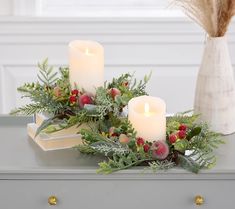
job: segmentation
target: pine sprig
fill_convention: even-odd
[[[144,95],[148,95],[145,89],[146,89],[146,86],[150,79],[152,75],[152,71],[149,75],[145,75],[144,79],[139,81],[138,83],[137,81],[134,77],[134,79],[133,78],[133,75],[132,78],[135,81],[131,82],[133,83],[131,87],[131,91],[132,89],[134,96],[135,94],[135,97]]]
[[[41,106],[41,104],[35,103],[37,104],[31,103],[33,104],[29,104],[13,110],[9,113],[12,115],[32,115],[36,113],[40,113],[45,111],[46,109],[46,107],[45,106]]]
[[[48,58],[46,59],[41,63],[38,63],[39,70],[38,79],[46,86],[50,86],[54,84],[57,80],[57,77],[56,77],[58,73],[57,72],[53,72],[53,67],[48,65]]]
[[[193,137],[190,141],[190,145],[191,145],[190,149],[196,149],[196,148],[201,150],[204,152],[213,152],[213,150],[217,148],[222,144],[224,144],[224,142],[221,138],[221,135],[217,133],[210,131],[209,126],[205,123],[203,123],[199,126],[203,128],[202,129],[200,133],[200,134],[197,135]]]
[[[17,89],[22,95],[22,98],[26,97],[30,99],[32,103],[22,107],[14,110],[10,114],[19,115],[30,115],[35,113],[46,112],[54,114],[62,114],[66,115],[69,113],[76,112],[73,107],[70,106],[68,100],[70,94],[69,77],[68,72],[68,68],[60,68],[59,72],[61,76],[59,79],[57,76],[58,73],[53,70],[53,68],[48,65],[48,61],[47,59],[42,63],[37,64],[39,68],[38,77],[38,81],[35,83],[27,83]],[[54,90],[55,85],[61,90],[61,94],[60,98],[55,97]]]

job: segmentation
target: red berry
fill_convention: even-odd
[[[84,94],[80,96],[79,99],[79,104],[81,108],[83,108],[85,104],[92,104],[93,103],[92,99],[89,95],[85,94]]]
[[[187,130],[187,126],[185,124],[182,124],[179,126],[179,130],[186,131]]]
[[[75,89],[71,91],[71,94],[77,96],[78,96],[79,92],[79,90]]]
[[[177,137],[178,138],[176,134],[171,134],[169,137],[169,141],[172,145],[173,144],[177,141]]]
[[[139,136],[136,140],[137,145],[139,146],[143,146],[145,143],[144,139],[140,137]]]
[[[155,158],[161,160],[165,159],[168,156],[169,152],[169,147],[165,141],[161,140],[154,142],[151,148],[152,150],[152,154],[153,158]]]
[[[118,136],[117,132],[116,134],[115,131],[115,127],[110,127],[109,132],[109,136],[113,136],[112,137]]]
[[[75,96],[70,96],[69,100],[71,104],[72,103],[76,103],[77,100]]]
[[[186,136],[186,131],[182,130],[178,131],[178,136],[180,139],[184,139]]]
[[[145,153],[146,152],[147,153],[150,149],[150,145],[149,144],[145,144],[143,147]]]
[[[124,82],[123,81],[122,86],[127,87],[128,87],[129,84],[127,80],[126,82]]]
[[[121,93],[119,89],[115,88],[110,88],[112,89],[108,89],[110,90],[108,91],[110,95],[114,100],[116,96],[121,95]]]

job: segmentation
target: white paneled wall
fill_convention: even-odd
[[[11,15],[13,11],[13,0],[0,0],[0,16],[3,15]]]
[[[90,16],[95,17],[99,16],[115,17],[125,16],[126,17],[139,17],[146,16],[151,17],[162,13],[161,9],[165,9],[169,4],[169,0],[108,0],[76,0],[29,0],[34,2],[38,5],[36,10],[37,15],[46,16],[68,16],[72,17],[77,16]],[[26,0],[19,0],[22,1],[28,1]]]
[[[136,72],[136,77],[141,78],[152,70],[153,75],[148,87],[149,93],[155,96],[159,96],[166,100],[169,112],[183,111],[192,108],[196,77],[203,50],[203,43],[205,40],[205,36],[199,28],[189,21],[183,18],[156,18],[138,19],[118,18],[114,19],[102,18],[84,18],[80,19],[60,18],[18,18],[5,18],[0,19],[0,113],[7,113],[16,106],[23,105],[26,101],[21,99],[16,90],[17,87],[27,81],[31,81],[35,80],[37,72],[36,65],[38,61],[42,60],[46,57],[49,57],[50,63],[56,66],[67,64],[67,45],[70,40],[77,39],[90,39],[99,41],[105,48],[105,61],[106,79],[110,80],[113,77],[125,72]],[[235,54],[235,34],[230,31],[229,38],[229,45],[232,54]],[[232,62],[235,63],[234,55]],[[235,29],[233,25],[231,29]]]

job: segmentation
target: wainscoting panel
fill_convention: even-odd
[[[172,67],[160,66],[162,67],[150,66],[110,66],[108,65],[105,70],[106,70],[105,79],[110,80],[114,77],[126,72],[135,72],[135,77],[140,80],[144,75],[150,73],[152,70],[152,77],[147,88],[150,95],[159,96],[163,98],[167,102],[168,106],[168,111],[173,112],[184,111],[184,110],[192,107],[193,96],[192,92],[194,91],[195,82],[196,74],[195,76],[196,70],[193,66],[188,67],[182,66]],[[17,86],[18,86],[25,82],[30,82],[36,79],[36,74],[37,70],[36,65],[29,65],[19,66],[11,66],[4,68],[4,74],[3,78],[4,82],[3,107],[3,112],[8,113],[12,109],[17,106],[28,103],[28,99],[22,99],[16,90]],[[185,91],[186,88],[191,90]]]
[[[37,62],[49,57],[49,63],[56,66],[68,64],[67,53],[67,46],[70,41],[76,39],[87,39],[96,40],[105,46],[105,76],[107,80],[122,73],[129,72],[135,72],[137,78],[140,79],[146,74],[152,71],[153,75],[148,87],[149,94],[161,97],[166,100],[168,108],[168,112],[177,112],[192,109],[193,103],[194,91],[198,69],[202,55],[205,35],[200,28],[186,19],[177,17],[179,18],[144,18],[140,19],[136,18],[117,18],[113,19],[101,18],[64,19],[60,18],[0,18],[0,114],[6,114],[13,108],[23,104],[27,104],[28,100],[22,99],[16,90],[17,86],[36,79],[37,69]],[[235,54],[235,33],[231,31],[228,37],[231,54]],[[235,63],[234,55],[231,62]],[[232,30],[235,26],[233,22]]]
[[[19,65],[15,66],[6,66],[3,71],[3,79],[4,83],[3,92],[3,113],[8,113],[17,106],[28,103],[30,101],[27,99],[22,99],[20,94],[17,91],[17,87],[18,87],[23,84],[23,83],[28,82],[36,81],[36,77],[37,73],[36,70],[36,66],[26,66]]]

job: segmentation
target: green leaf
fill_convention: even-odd
[[[184,150],[187,150],[189,146],[189,141],[185,139],[182,139],[178,141],[174,144],[175,151],[176,150],[183,153],[186,151]]]
[[[201,133],[202,129],[201,127],[196,127],[192,129],[187,135],[187,139],[189,140],[193,138],[195,136],[199,135]]]
[[[38,136],[39,133],[45,129],[50,125],[52,124],[54,120],[60,116],[61,115],[55,115],[55,116],[43,121],[39,128],[38,128],[36,132],[35,137]]]
[[[153,170],[151,171],[155,173],[158,172],[159,170],[163,170],[165,171],[170,169],[174,167],[175,165],[175,163],[171,161],[167,160],[162,160],[164,161],[155,161],[147,163],[149,164],[149,167],[145,169],[145,171],[151,169],[149,170]]]
[[[95,153],[97,152],[88,145],[78,145],[73,148],[77,150],[81,152],[79,153],[91,155],[97,154]]]
[[[145,75],[144,78],[144,82],[146,83],[150,81],[148,80],[150,80],[152,75],[152,71],[148,74],[150,75]]]
[[[200,165],[189,157],[179,154],[178,156],[179,164],[181,167],[189,171],[194,173],[198,173],[201,167],[200,166]]]

